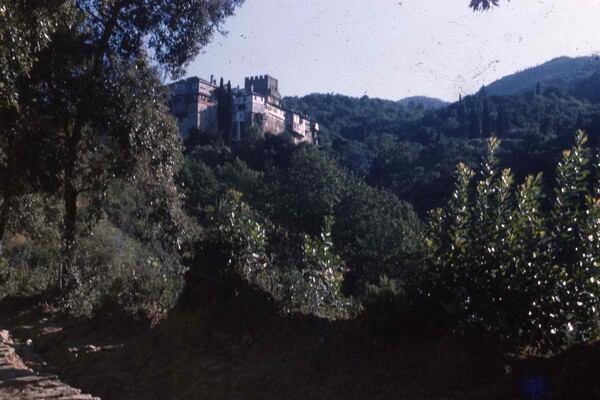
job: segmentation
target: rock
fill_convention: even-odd
[[[9,332],[6,330],[0,330],[0,342],[4,343],[11,344],[13,343],[10,336]]]

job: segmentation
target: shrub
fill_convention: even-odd
[[[489,140],[488,153],[482,164],[478,181],[474,182],[475,172],[462,164],[458,166],[456,187],[448,207],[431,211],[424,243],[430,253],[429,268],[422,273],[416,290],[418,298],[437,312],[436,316],[460,328],[481,328],[529,345],[554,346],[571,339],[584,340],[594,337],[597,328],[599,284],[600,187],[596,171],[596,182],[590,183],[590,155],[585,134],[581,131],[576,134],[575,147],[564,152],[558,167],[555,194],[552,204],[544,205],[541,174],[529,177],[515,190],[511,170],[498,171],[495,154],[500,143],[495,139]]]
[[[57,207],[55,198],[38,194],[28,194],[17,198],[3,244],[2,253],[0,257],[0,298],[10,295],[17,296],[38,294],[52,287],[57,280],[57,268],[60,262],[60,227],[62,215],[61,208]]]
[[[162,254],[161,249],[148,244],[143,244],[118,229],[107,220],[103,220],[95,228],[90,236],[82,240],[78,249],[77,260],[80,273],[78,277],[80,284],[70,293],[65,305],[76,315],[89,315],[107,305],[118,305],[134,311],[142,311],[153,317],[159,317],[167,312],[174,303],[183,284],[179,265],[166,254]]]
[[[299,236],[304,240],[301,259],[292,265],[280,265],[279,262],[291,259],[278,252],[287,250],[288,246],[279,246],[276,242],[283,241],[280,235],[282,231],[274,228],[269,221],[261,220],[258,214],[242,201],[240,192],[228,191],[209,216],[210,223],[196,247],[196,254],[192,271],[220,279],[227,279],[232,276],[239,276],[257,285],[272,294],[281,304],[283,309],[288,312],[295,310],[331,318],[340,318],[349,316],[354,306],[352,299],[344,297],[340,291],[345,267],[342,261],[332,250],[330,229],[332,221],[327,218],[326,227],[319,240],[306,235]]]

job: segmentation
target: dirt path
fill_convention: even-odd
[[[14,350],[16,346],[13,342],[8,331],[0,331],[0,400],[38,400],[45,399],[68,400],[81,400],[98,399],[89,395],[81,394],[80,390],[71,387],[62,382],[54,375],[39,374],[26,367],[24,363]]]

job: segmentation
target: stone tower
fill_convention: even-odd
[[[278,89],[278,80],[268,75],[263,76],[249,77],[245,78],[245,87],[246,93],[256,93],[267,97],[269,103],[279,106],[281,101],[281,96]]]

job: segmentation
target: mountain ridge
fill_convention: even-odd
[[[557,87],[565,92],[578,97],[578,87],[581,82],[592,77],[595,73],[600,72],[600,57],[596,56],[572,57],[562,56],[550,60],[539,65],[522,70],[498,79],[485,87],[486,93],[492,95],[507,95],[529,90],[535,90],[538,83],[543,87],[553,86]]]

